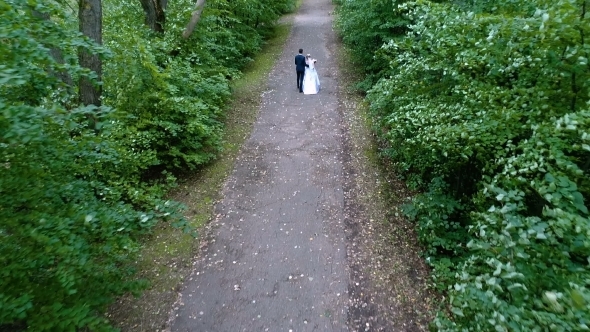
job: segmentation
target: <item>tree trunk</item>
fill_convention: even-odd
[[[184,39],[187,39],[192,33],[196,25],[200,19],[201,14],[205,6],[206,1],[204,0],[197,0],[195,5],[195,9],[192,13],[191,19],[190,20],[182,35]]]
[[[79,0],[79,11],[78,15],[79,21],[79,31],[97,44],[102,45],[102,15],[101,0]],[[81,77],[79,84],[79,94],[80,102],[85,105],[93,105],[100,106],[101,86],[93,83],[89,78]],[[78,53],[80,65],[85,68],[87,68],[96,73],[97,77],[97,81],[101,81],[102,69],[102,65],[101,60],[98,54],[91,54],[82,49]]]
[[[145,19],[145,23],[151,30],[156,32],[163,33],[166,18],[165,15],[165,11],[167,3],[167,0],[140,0],[141,4],[146,16]]]

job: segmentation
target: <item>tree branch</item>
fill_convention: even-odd
[[[195,5],[195,9],[192,13],[191,19],[190,20],[182,35],[183,38],[186,39],[191,35],[196,25],[200,19],[201,14],[205,6],[206,0],[197,0]]]

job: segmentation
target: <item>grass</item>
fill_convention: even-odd
[[[110,309],[107,315],[115,325],[125,331],[164,330],[168,318],[168,314],[176,298],[176,294],[189,271],[202,243],[202,229],[214,216],[214,204],[221,199],[221,188],[232,169],[240,148],[248,137],[256,120],[261,100],[260,95],[266,87],[267,76],[282,51],[291,29],[291,23],[281,23],[275,28],[275,32],[255,58],[244,70],[244,75],[232,83],[232,101],[227,109],[224,136],[224,150],[216,161],[196,172],[180,176],[179,185],[170,194],[170,198],[185,204],[187,208],[185,214],[190,223],[200,235],[196,237],[185,233],[166,224],[162,224],[156,227],[151,235],[144,240],[136,265],[139,277],[149,280],[151,287],[138,298],[130,296],[121,298]]]

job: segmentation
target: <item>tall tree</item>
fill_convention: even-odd
[[[164,27],[166,19],[165,12],[168,0],[140,0],[141,4],[146,16],[145,19],[145,24],[152,30],[160,33],[164,32]]]
[[[205,6],[206,2],[206,0],[197,0],[196,2],[194,11],[192,13],[191,18],[185,29],[185,30],[182,35],[184,39],[187,39],[192,33],[196,25],[200,19],[201,14]]]
[[[82,34],[86,36],[97,44],[102,45],[102,7],[101,0],[79,0],[79,10],[78,14],[79,22],[79,29]],[[86,105],[93,105],[100,106],[101,86],[94,83],[87,77],[81,77],[79,84],[79,94],[80,102]],[[96,75],[96,80],[100,82],[102,74],[102,63],[98,54],[93,54],[81,49],[78,54],[80,65],[93,71]]]

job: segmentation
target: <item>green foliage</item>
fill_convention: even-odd
[[[586,202],[590,194],[588,178],[590,159],[588,112],[590,101],[590,45],[586,39],[590,32],[589,3],[583,0],[547,1],[497,0],[439,4],[427,1],[406,2],[396,9],[410,22],[406,36],[386,42],[374,54],[388,62],[390,68],[368,94],[377,134],[384,147],[383,151],[414,188],[423,190],[406,212],[417,221],[418,236],[425,246],[428,261],[435,268],[433,279],[438,290],[448,288],[449,301],[434,323],[435,329],[472,331],[585,330],[589,325],[590,247],[590,223]]]
[[[359,84],[359,88],[364,91],[368,90],[371,86],[389,70],[388,63],[384,58],[378,56],[376,52],[382,44],[396,38],[403,36],[407,30],[408,21],[402,13],[396,10],[399,3],[405,2],[401,0],[375,0],[367,1],[345,0],[335,0],[338,5],[337,10],[336,25],[344,42],[350,46],[353,52],[353,59],[366,74],[366,79]]]
[[[57,75],[61,73],[67,73],[75,78],[93,74],[77,65],[77,57],[74,52],[77,48],[84,49],[92,53],[104,53],[103,49],[86,41],[78,32],[67,29],[55,23],[65,19],[64,13],[52,2],[42,4],[35,1],[3,1],[0,5],[0,76],[1,89],[0,94],[3,100],[37,106],[43,102],[50,103],[54,101],[64,102],[68,97],[67,88]],[[58,63],[48,51],[52,48],[64,50],[63,63]],[[55,20],[48,20],[41,18],[43,14],[51,15]],[[55,75],[47,75],[48,71]]]
[[[416,220],[420,230],[419,235],[419,240],[426,245],[425,255],[435,256],[444,254],[454,256],[459,255],[465,251],[458,245],[467,235],[465,226],[459,221],[464,208],[461,204],[452,197],[445,193],[449,186],[439,178],[433,180],[427,193],[418,195],[414,199],[413,203],[404,207],[404,211],[411,219]]]
[[[240,75],[239,71],[261,47],[265,36],[271,32],[273,25],[282,13],[292,8],[293,1],[208,1],[197,29],[188,41],[181,40],[181,32],[187,20],[187,8],[191,8],[192,1],[171,2],[167,10],[167,34],[155,35],[145,27],[140,31],[141,19],[129,20],[123,18],[137,16],[138,5],[123,1],[114,1],[105,6],[105,14],[116,19],[105,21],[105,44],[113,53],[113,60],[105,65],[105,100],[120,111],[125,111],[119,119],[126,130],[121,138],[132,150],[152,154],[155,158],[148,163],[156,169],[195,168],[213,159],[221,149],[223,108],[230,96],[229,80]]]
[[[452,322],[441,316],[436,325],[442,329],[454,330],[469,320],[470,330],[533,330],[538,326],[549,326],[557,330],[584,330],[590,319],[588,308],[590,297],[590,273],[588,268],[590,253],[590,225],[584,199],[588,194],[588,181],[586,173],[577,165],[582,161],[587,164],[590,159],[590,149],[587,144],[590,127],[590,110],[583,110],[539,125],[527,142],[523,142],[514,156],[505,162],[503,171],[496,175],[483,192],[491,207],[486,211],[474,212],[475,224],[471,227],[476,236],[467,244],[473,254],[462,267],[452,293],[451,308],[458,317]],[[540,211],[534,210],[533,200],[542,201]],[[476,302],[482,305],[470,308],[468,304]]]
[[[223,104],[229,97],[228,81],[219,73],[192,68],[187,61],[170,60],[165,68],[158,67],[153,52],[158,50],[148,49],[154,44],[143,45],[139,42],[134,52],[133,59],[117,53],[114,58],[121,61],[107,65],[106,73],[117,70],[118,74],[105,79],[106,87],[118,86],[116,95],[107,94],[105,100],[120,110],[125,110],[124,117],[118,118],[125,129],[119,137],[133,150],[153,156],[154,160],[146,160],[151,166],[164,165],[168,168],[175,169],[187,166],[192,167],[203,164],[214,158],[221,145],[221,128],[220,120]],[[119,64],[129,62],[123,71]]]
[[[10,123],[2,141],[1,153],[3,173],[0,182],[0,219],[2,223],[0,230],[0,263],[3,267],[0,282],[1,296],[0,324],[25,320],[30,330],[71,330],[85,326],[93,328],[104,325],[105,320],[95,314],[117,295],[127,291],[138,292],[146,283],[129,279],[132,271],[125,267],[137,249],[135,236],[146,231],[159,220],[182,221],[177,204],[161,201],[150,195],[145,199],[146,190],[136,183],[135,198],[127,203],[121,200],[127,188],[115,178],[106,181],[106,174],[117,174],[117,163],[125,159],[120,148],[80,125],[93,109],[76,109],[69,111],[2,105],[5,113],[0,119],[3,128]],[[142,211],[135,206],[142,206],[150,210]],[[110,129],[106,124],[103,128],[107,134]]]
[[[140,247],[138,240],[158,222],[167,222],[190,231],[178,203],[163,199],[168,188],[175,183],[174,171],[198,167],[214,158],[222,147],[223,113],[230,96],[229,82],[260,48],[278,16],[293,7],[293,1],[209,1],[197,29],[188,41],[180,37],[193,5],[191,1],[173,1],[167,10],[166,33],[156,35],[143,25],[143,13],[139,2],[104,1],[104,46],[95,45],[77,32],[76,12],[67,2],[8,0],[0,3],[0,201],[0,329],[42,331],[114,330],[101,313],[117,296],[130,292],[136,295],[147,286],[147,281],[137,279],[131,266]],[[103,86],[102,107],[77,105],[77,87],[69,84],[85,76]],[[103,60],[103,82],[96,82],[96,74],[78,66],[77,52],[81,50],[100,55]]]

